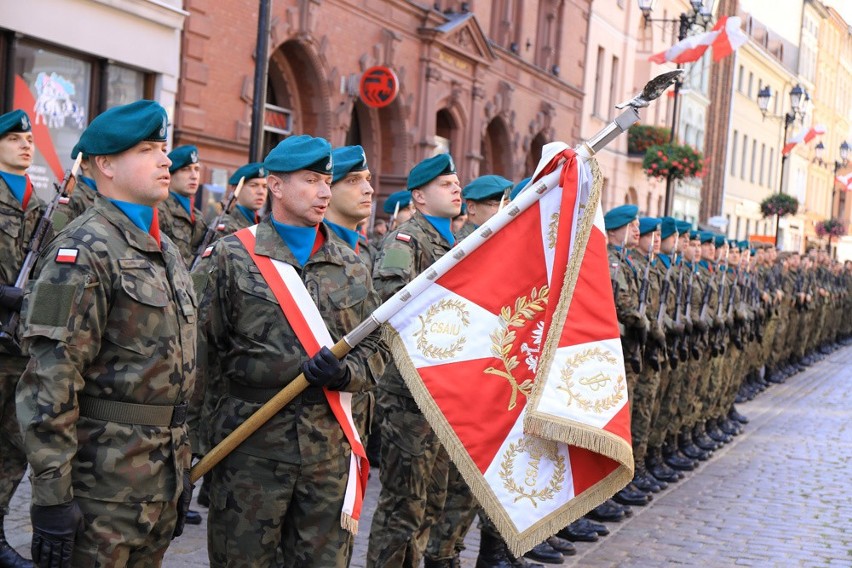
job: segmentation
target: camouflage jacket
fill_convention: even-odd
[[[285,317],[278,302],[242,243],[233,235],[216,242],[212,254],[194,273],[200,300],[199,374],[206,390],[202,421],[210,434],[209,443],[214,446],[275,394],[300,374],[300,365],[309,357]],[[283,261],[296,268],[323,318],[333,340],[338,340],[369,316],[378,305],[378,297],[373,288],[368,269],[348,246],[320,225],[326,241],[302,268],[273,226],[270,219],[258,224],[254,253]],[[310,387],[250,437],[236,450],[254,456],[289,463],[315,463],[328,459],[330,451],[349,445],[320,388]],[[351,381],[346,390],[353,392],[372,388],[383,371],[388,356],[376,331],[358,344],[345,358],[351,373]],[[204,271],[207,277],[199,280],[197,271]]]
[[[389,233],[385,238],[374,264],[373,275],[375,286],[382,300],[386,300],[403,287],[450,250],[451,246],[418,210],[413,217]],[[380,388],[410,398],[411,395],[396,365],[391,362],[379,384]]]
[[[642,327],[643,318],[639,313],[639,287],[640,283],[638,271],[629,254],[625,254],[622,261],[620,252],[614,245],[608,245],[607,249],[610,266],[610,273],[615,299],[616,311],[623,338],[629,330]]]
[[[54,222],[54,226],[58,232],[61,230],[69,223],[93,207],[98,193],[78,177],[75,186],[68,203],[62,205],[57,208],[57,213]]]
[[[220,224],[221,230],[217,229],[216,236],[213,241],[218,240],[239,230],[245,228],[252,226],[257,223],[249,221],[249,219],[238,210],[235,208],[223,216]]]
[[[166,234],[177,246],[186,264],[190,266],[193,261],[198,248],[204,237],[207,226],[199,209],[194,209],[195,220],[193,224],[190,215],[177,200],[170,194],[168,198],[158,206],[159,225],[162,233]]]
[[[26,255],[30,239],[45,209],[45,203],[33,192],[25,212],[1,176],[0,179],[0,283],[13,286],[17,279]],[[0,307],[0,322],[5,324],[9,319],[10,315],[7,310]],[[8,354],[17,355],[19,353],[9,353],[0,346],[0,356]]]
[[[462,240],[474,232],[478,228],[475,224],[468,221],[457,231],[453,234],[458,242]]]
[[[114,502],[159,502],[175,500],[182,489],[182,472],[191,465],[186,426],[146,426],[93,419],[80,410],[81,402],[94,399],[171,407],[187,400],[194,385],[196,352],[196,311],[191,281],[173,242],[162,236],[162,251],[151,237],[133,224],[119,209],[99,196],[94,208],[77,218],[47,248],[40,258],[25,298],[23,313],[25,347],[32,358],[17,387],[17,414],[29,463],[32,468],[33,504],[47,505],[66,502],[76,496]],[[59,248],[76,251],[76,262],[57,262]]]

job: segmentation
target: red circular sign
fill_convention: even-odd
[[[383,66],[375,66],[366,70],[361,77],[359,88],[359,94],[362,101],[368,106],[374,108],[382,108],[387,106],[393,102],[398,94],[399,90],[399,83],[396,75],[390,68]]]

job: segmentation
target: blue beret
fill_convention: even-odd
[[[170,173],[192,164],[198,163],[198,150],[196,146],[192,145],[182,145],[172,150],[168,155],[169,159],[173,162],[169,168]]]
[[[263,163],[268,172],[279,172],[284,173],[307,170],[330,176],[333,172],[332,145],[325,139],[307,135],[289,136],[280,142],[266,157]]]
[[[685,234],[690,232],[692,228],[692,224],[688,221],[676,220],[677,227],[680,234]]]
[[[27,114],[22,110],[15,110],[0,116],[0,136],[4,135],[11,132],[27,132],[31,131],[31,122]]]
[[[391,194],[384,203],[383,211],[388,214],[393,214],[398,202],[400,210],[408,207],[411,202],[411,193],[407,190],[401,190]]]
[[[364,150],[359,144],[352,146],[346,146],[337,148],[332,151],[333,161],[333,176],[332,183],[335,183],[347,176],[351,172],[360,172],[368,169],[367,160]]]
[[[698,231],[698,237],[701,243],[701,244],[710,243],[714,243],[715,236],[712,232],[708,231]]]
[[[424,160],[419,163],[410,170],[407,181],[407,189],[411,190],[422,187],[441,175],[446,175],[455,174],[456,172],[452,157],[448,154],[438,154],[438,155]]]
[[[641,217],[639,220],[640,235],[655,231],[659,228],[661,223],[661,219],[652,217]]]
[[[756,249],[754,248],[748,248],[747,246],[747,250],[749,250],[750,255],[754,256],[755,254],[756,256]]]
[[[521,191],[529,183],[531,179],[531,176],[523,179],[515,185],[510,194],[510,199],[512,200],[516,198],[516,197]]]
[[[727,242],[727,240],[725,236],[720,234],[714,234],[714,244],[716,248],[720,248],[724,246]]]
[[[71,158],[75,160],[76,160],[77,154],[81,152],[80,147],[79,143],[75,144],[71,151]],[[84,152],[84,154],[84,159],[86,156]]]
[[[636,219],[638,215],[638,206],[631,204],[626,204],[613,208],[604,215],[605,230],[614,230],[626,225]]]
[[[741,240],[743,241],[738,241],[736,245],[739,249],[744,251],[745,250],[749,248],[749,242],[746,240]]]
[[[231,176],[227,182],[231,185],[235,185],[239,184],[240,179],[244,177],[246,181],[256,178],[265,178],[268,174],[268,173],[262,162],[252,162],[244,165],[237,169]]]
[[[111,108],[98,116],[91,122],[81,136],[76,148],[86,155],[110,155],[122,152],[145,140],[162,142],[166,141],[168,118],[166,111],[158,102],[147,100],[141,100],[129,104]]]
[[[486,175],[478,177],[463,188],[462,193],[462,198],[477,201],[483,201],[489,199],[495,199],[499,200],[505,194],[506,190],[513,187],[513,183],[509,180],[498,175]]]
[[[661,217],[661,239],[665,239],[671,236],[677,232],[679,232],[676,219],[672,217]]]

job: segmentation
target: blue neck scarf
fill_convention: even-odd
[[[447,218],[437,217],[429,215],[424,215],[425,218],[451,246],[455,244],[455,238],[451,230],[451,224],[452,220]]]
[[[325,220],[325,223],[331,231],[343,240],[354,250],[358,244],[360,236],[358,232],[347,228],[335,223]]]
[[[310,227],[300,227],[288,225],[278,222],[273,217],[272,222],[274,227],[301,266],[304,266],[310,257],[316,238],[318,228],[316,226]]]
[[[184,209],[188,214],[192,215],[191,202],[189,197],[183,196],[173,192],[170,192],[171,194],[176,200]]]
[[[143,231],[149,233],[153,219],[154,207],[121,201],[114,199],[108,199],[117,207],[130,219],[132,223]]]
[[[256,224],[256,212],[242,205],[238,204],[237,203],[236,207],[252,224]]]
[[[657,255],[657,257],[660,261],[665,267],[667,270],[671,265],[671,259],[668,255],[663,253],[664,254]]]
[[[22,175],[18,175],[6,172],[0,172],[0,175],[9,187],[14,197],[21,203],[23,203],[23,199],[26,187],[26,176]]]
[[[96,192],[98,191],[97,188],[95,180],[89,177],[83,176],[79,176],[79,178],[82,182]]]

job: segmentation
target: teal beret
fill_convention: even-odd
[[[332,151],[333,163],[333,176],[332,183],[335,183],[342,179],[352,172],[360,172],[368,169],[367,160],[364,150],[359,144],[352,146],[346,146],[337,148]]]
[[[231,176],[227,182],[231,185],[235,185],[239,184],[240,179],[244,177],[246,181],[256,178],[265,178],[268,174],[268,173],[262,162],[252,162],[244,165],[237,169]]]
[[[198,163],[198,150],[196,146],[192,145],[182,145],[172,150],[168,155],[168,156],[172,163],[168,170],[171,173],[189,165]]]
[[[76,160],[77,154],[81,152],[79,142],[72,148],[71,153],[71,158],[75,160]],[[84,152],[84,154],[84,159],[86,156]]]
[[[749,250],[750,255],[754,256],[755,254],[756,256],[756,249],[754,248],[748,248],[747,246],[747,250]]]
[[[683,234],[688,233],[692,230],[692,225],[689,221],[676,220],[677,227],[678,233]]]
[[[462,189],[462,198],[474,201],[482,201],[490,199],[494,199],[498,200],[505,195],[506,190],[513,187],[513,183],[509,180],[498,175],[485,175],[475,179]]]
[[[613,208],[604,215],[605,230],[614,230],[626,225],[636,219],[638,215],[638,206],[631,204],[626,204]]]
[[[661,219],[652,217],[639,217],[639,223],[640,235],[655,231],[660,227],[661,223]]]
[[[27,114],[22,110],[15,110],[0,116],[0,136],[4,135],[11,132],[27,132],[31,131],[31,122]]]
[[[263,163],[268,172],[279,172],[284,173],[307,170],[330,176],[333,172],[332,145],[325,139],[307,135],[289,136],[280,142],[266,157]]]
[[[407,189],[412,190],[424,186],[439,176],[446,175],[455,174],[456,172],[452,157],[448,154],[438,154],[438,155],[424,160],[419,163],[410,170],[407,181]]]
[[[741,240],[743,241],[738,241],[736,245],[739,249],[744,251],[745,250],[749,248],[749,242],[746,240]]]
[[[524,187],[526,187],[532,178],[531,176],[523,179],[515,185],[510,194],[510,200],[514,200]]]
[[[393,214],[396,208],[398,202],[400,210],[408,207],[411,202],[411,193],[407,190],[401,190],[391,194],[384,203],[383,211],[388,214]]]
[[[713,232],[707,231],[699,231],[699,239],[701,244],[710,243],[715,244],[715,236]]]
[[[727,238],[723,235],[717,234],[719,235],[714,235],[714,244],[716,248],[720,248],[724,246],[727,242]]]
[[[690,240],[698,240],[700,241],[702,233],[702,231],[694,230],[689,230]]]
[[[145,140],[161,142],[166,141],[168,118],[166,111],[158,102],[147,100],[140,100],[133,103],[111,108],[98,116],[91,122],[81,136],[77,146],[78,150],[89,156],[118,154]]]
[[[661,217],[661,239],[665,239],[671,236],[677,232],[679,232],[676,219],[672,217]]]

